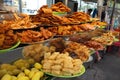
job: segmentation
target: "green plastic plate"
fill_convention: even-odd
[[[49,73],[44,72],[46,73],[45,74],[56,77],[65,78],[71,78],[80,76],[84,74],[85,72],[85,67],[83,65],[81,70],[80,73],[77,74],[72,76],[60,76]]]
[[[19,40],[15,45],[7,49],[0,50],[0,53],[4,53],[9,51],[17,47],[18,47],[21,42]]]

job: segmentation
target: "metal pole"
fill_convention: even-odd
[[[81,9],[81,0],[80,1],[80,11]]]
[[[68,0],[65,0],[65,4],[67,7],[68,3]]]
[[[19,12],[22,13],[22,0],[19,0]]]
[[[110,20],[110,23],[109,30],[112,30],[113,28],[113,21],[115,9],[116,0],[114,0],[114,2],[112,12]]]

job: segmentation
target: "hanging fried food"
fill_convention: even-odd
[[[52,11],[59,12],[70,12],[71,10],[71,9],[64,5],[62,2],[58,2],[58,3],[52,5],[51,7]]]

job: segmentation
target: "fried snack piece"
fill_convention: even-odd
[[[50,53],[50,56],[49,53],[46,53],[45,52],[44,57],[45,57],[42,62],[43,67],[43,71],[46,72],[56,75],[61,76],[72,76],[72,75],[80,73],[82,66],[82,61],[79,59],[74,59],[71,57],[70,57],[68,52],[61,53],[57,52],[53,52],[55,53]],[[48,54],[49,56],[46,55]]]
[[[89,56],[90,56],[90,52],[89,48],[82,44],[74,42],[70,42],[66,45],[68,46],[64,49],[64,52],[69,52],[69,53],[72,57],[73,54],[77,55],[76,58],[78,58],[82,60],[83,62],[87,60],[88,60]],[[74,57],[74,56],[73,55],[73,57]]]
[[[64,5],[62,2],[58,2],[58,3],[52,5],[51,7],[52,11],[59,12],[70,12],[71,10],[71,9]]]

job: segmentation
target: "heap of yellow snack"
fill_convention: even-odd
[[[52,55],[49,51],[48,53],[45,53],[44,58],[43,62],[42,60],[43,70],[45,72],[50,73],[54,75],[65,76],[70,76],[80,73],[80,72],[82,68],[82,61],[79,59],[73,59],[72,56],[71,58],[67,52],[62,53],[56,52],[52,53]]]
[[[27,65],[26,62],[25,64],[26,60],[21,59],[15,62],[14,63],[13,65],[9,64],[3,64],[1,65],[0,76],[0,80],[40,80],[41,78],[42,76],[43,78],[44,73],[41,71],[39,70],[43,67],[42,66],[40,63],[35,63],[30,60],[29,62],[31,62],[29,63],[27,61]],[[30,64],[33,63],[34,63],[34,67],[32,67],[31,69],[27,69],[30,68],[28,64]],[[20,63],[23,62],[25,63]]]

